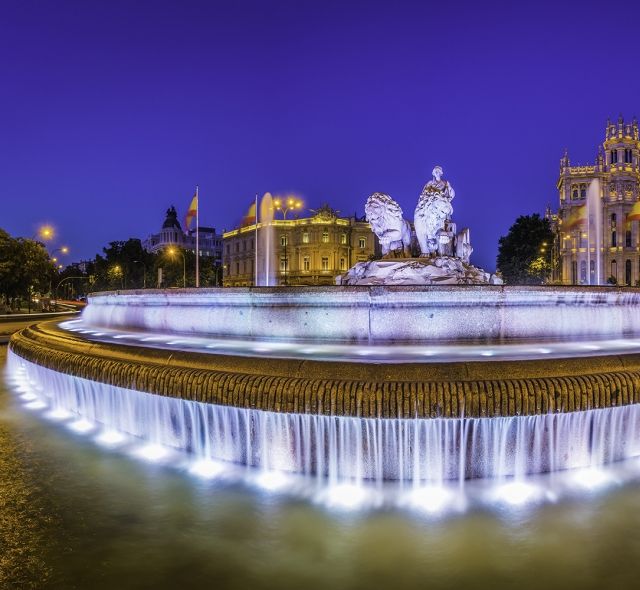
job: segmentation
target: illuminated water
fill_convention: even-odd
[[[421,510],[394,508],[361,511],[327,510],[324,504],[301,500],[289,494],[268,492],[264,487],[217,478],[193,477],[188,471],[142,460],[94,443],[91,435],[70,431],[67,418],[44,417],[49,410],[24,408],[29,403],[0,387],[0,588],[233,588],[272,589],[471,588],[568,589],[636,588],[640,567],[640,466],[631,462],[610,471],[584,472],[580,493],[534,505],[517,501],[526,497],[527,488],[510,487],[507,502],[479,505],[465,512],[444,516]],[[437,500],[430,488],[424,488],[421,499]]]

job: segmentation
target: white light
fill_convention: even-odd
[[[534,497],[538,494],[538,490],[533,486],[520,482],[512,482],[498,487],[495,491],[495,494],[498,499],[512,505],[517,506],[522,505],[534,499]]]
[[[45,418],[56,420],[63,420],[68,418],[72,416],[71,412],[64,409],[55,409],[45,414]]]
[[[541,354],[550,354],[552,351],[550,349],[546,348],[541,348],[537,349],[537,352]]]
[[[188,471],[192,474],[205,479],[210,479],[218,476],[226,470],[223,465],[217,462],[209,460],[198,460],[191,465]]]
[[[572,478],[574,482],[587,489],[594,489],[602,486],[610,482],[610,478],[603,471],[592,468],[581,469],[576,472]]]
[[[288,484],[288,479],[282,472],[274,471],[263,471],[256,477],[255,482],[261,487],[269,491],[275,491],[283,488]]]
[[[117,446],[121,444],[126,440],[125,436],[121,433],[117,431],[113,430],[105,430],[98,435],[95,439],[96,442],[104,446],[111,447]]]
[[[85,419],[81,419],[76,421],[69,424],[68,427],[74,431],[80,433],[85,433],[89,432],[95,428],[95,424]]]
[[[29,409],[36,410],[45,408],[47,405],[46,403],[40,400],[36,400],[25,404],[24,407]]]
[[[429,486],[428,487],[418,488],[414,490],[409,494],[408,499],[409,504],[414,508],[418,508],[427,512],[434,513],[442,511],[446,504],[450,503],[452,494],[447,490],[441,487]]]
[[[360,507],[366,499],[367,495],[365,490],[361,487],[350,484],[339,484],[341,485],[330,486],[327,490],[324,499],[328,506],[345,509],[354,509]]]
[[[139,457],[148,461],[154,462],[159,461],[167,456],[168,452],[165,448],[160,445],[156,444],[148,444],[135,450],[134,454]]]
[[[38,396],[30,392],[29,393],[25,393],[20,396],[24,401],[30,401],[35,400],[39,397]]]
[[[483,351],[479,354],[481,354],[481,356],[489,357],[494,356],[494,352],[490,350],[486,350],[488,351]]]

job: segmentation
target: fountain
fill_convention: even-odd
[[[414,238],[398,204],[388,195],[373,193],[365,210],[383,248],[383,259],[358,264],[339,279],[340,287],[150,290],[93,294],[80,320],[35,325],[15,335],[10,343],[9,370],[22,385],[24,398],[74,422],[76,430],[100,429],[109,441],[125,435],[145,441],[147,458],[154,459],[175,448],[205,462],[206,471],[218,473],[218,463],[252,466],[267,489],[278,487],[281,474],[296,473],[313,479],[329,499],[339,496],[355,502],[367,481],[378,487],[389,480],[416,490],[437,503],[443,484],[484,478],[502,485],[517,500],[523,497],[523,481],[532,474],[581,468],[594,469],[607,463],[640,455],[640,292],[629,288],[521,287],[501,285],[499,278],[471,265],[469,230],[458,232],[451,218],[453,190],[437,166],[417,205]]]

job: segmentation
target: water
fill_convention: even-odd
[[[224,481],[195,479],[185,472],[142,461],[97,446],[89,439],[24,408],[21,401],[0,386],[0,588],[239,588],[332,588],[336,590],[367,588],[564,588],[636,588],[640,567],[640,487],[637,480],[552,503],[523,508],[519,506],[482,507],[442,519],[410,510],[390,509],[350,512],[330,510],[319,504]]]
[[[602,241],[603,228],[602,217],[602,209],[600,183],[598,179],[594,179],[589,185],[587,198],[588,218],[588,248],[589,284],[599,285],[603,282],[601,274],[601,263]],[[592,262],[590,258],[592,245],[594,248],[594,254],[595,260],[593,261],[595,273],[591,273],[590,269]]]
[[[352,417],[280,413],[208,404],[154,395],[96,382],[57,372],[26,361],[9,351],[9,374],[16,377],[16,387],[28,409],[45,410],[52,419],[67,420],[71,429],[80,432],[102,431],[100,442],[116,443],[130,435],[146,442],[144,453],[151,459],[161,459],[168,449],[185,451],[197,461],[217,461],[252,466],[281,479],[281,472],[303,474],[317,487],[347,485],[361,488],[369,480],[380,487],[385,480],[396,480],[418,487],[426,483],[440,485],[446,480],[458,480],[461,484],[472,478],[502,478],[512,476],[521,479],[530,474],[580,468],[597,468],[609,462],[640,456],[640,406],[634,405],[579,412],[477,419],[367,419]]]

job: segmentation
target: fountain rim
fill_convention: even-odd
[[[279,412],[378,418],[487,418],[571,412],[640,403],[640,354],[620,354],[607,356],[524,360],[470,361],[439,363],[371,363],[246,357],[162,349],[89,341],[80,335],[63,330],[55,320],[29,327],[15,334],[10,341],[11,351],[28,361],[67,374],[90,380],[159,395],[215,404]]]

